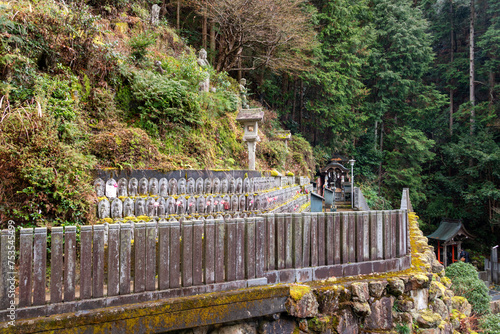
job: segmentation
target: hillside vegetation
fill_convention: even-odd
[[[0,174],[0,220],[4,225],[8,219],[13,219],[20,225],[46,225],[85,224],[94,221],[94,205],[96,200],[92,187],[92,173],[95,168],[146,169],[172,170],[177,169],[245,169],[248,162],[242,127],[235,120],[240,104],[238,83],[225,72],[217,72],[211,67],[203,69],[196,63],[197,53],[179,37],[164,19],[156,27],[149,23],[149,11],[137,4],[101,3],[43,1],[0,1]],[[274,112],[265,108],[265,120],[261,127],[262,142],[257,145],[257,168],[261,170],[275,169],[310,176],[315,167],[311,146],[299,135],[294,135],[285,152],[284,143],[274,136],[281,126]],[[214,92],[200,93],[197,88],[205,76],[208,71]],[[262,107],[252,100],[251,107]]]

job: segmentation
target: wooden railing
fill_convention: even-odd
[[[7,232],[3,231],[0,246],[1,252],[0,321],[7,321],[11,302],[16,306],[16,319],[50,315],[171,297],[218,291],[279,282],[284,283],[397,270],[410,267],[409,238],[406,210],[330,213],[271,213],[243,219],[189,220],[182,221],[111,224],[106,229],[104,225],[82,226],[78,233],[75,226],[46,228],[22,228],[20,235],[20,256],[16,264],[18,288],[15,300],[11,298],[5,278],[9,277]],[[46,259],[51,263],[48,274]],[[46,248],[50,239],[50,249]]]

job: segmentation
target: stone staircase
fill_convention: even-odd
[[[336,212],[343,212],[350,211],[354,211],[351,206],[351,202],[349,201],[337,201],[336,203],[335,201]],[[326,212],[334,212],[334,210],[332,210],[329,208],[323,207],[323,211]]]
[[[351,202],[349,201],[345,201],[343,202],[336,202],[335,205],[337,209],[337,212],[349,211],[353,211],[352,207],[351,206]]]

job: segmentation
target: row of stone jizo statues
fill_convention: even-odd
[[[126,217],[137,217],[141,216],[156,217],[164,217],[170,215],[197,214],[208,214],[220,212],[232,212],[255,211],[266,210],[283,202],[285,199],[293,197],[292,192],[298,190],[286,189],[259,195],[243,194],[244,195],[206,196],[199,196],[157,197],[147,197],[149,198],[138,197],[134,199],[128,197],[124,199],[115,198],[110,201],[106,198],[101,199],[98,205],[98,216],[100,219],[109,218],[118,219]]]
[[[110,198],[121,197],[152,196],[160,196],[164,197],[176,195],[227,194],[241,194],[257,192],[281,186],[280,180],[270,177],[248,178],[204,178],[195,179],[191,178],[170,179],[164,178],[159,179],[155,178],[148,179],[144,177],[139,180],[135,178],[126,179],[122,178],[117,181],[112,178],[105,181],[100,178],[96,179],[94,183],[95,190],[98,197],[106,197]]]

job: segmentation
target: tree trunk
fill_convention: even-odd
[[[293,83],[293,102],[292,106],[291,121],[293,122],[295,117],[296,105],[297,86],[297,81],[295,77]]]
[[[374,132],[374,150],[378,149],[377,148],[377,142],[378,132],[377,134],[378,130],[378,121],[375,121]]]
[[[181,0],[177,0],[177,20],[176,24],[177,26],[177,30],[180,30],[180,14],[181,4]]]
[[[382,163],[383,161],[381,160],[379,165],[379,169],[378,174],[379,174],[378,179],[378,194],[380,195],[381,184],[382,174]],[[384,124],[385,123],[381,122],[380,141],[380,152],[383,152],[383,146],[384,128]]]
[[[301,131],[302,133],[302,116],[304,100],[304,83],[302,79],[300,79],[300,90],[299,109],[299,128]]]
[[[215,54],[216,45],[214,44],[216,43],[215,38],[215,24],[216,23],[212,22],[210,24],[210,51],[211,49],[210,56],[210,60],[212,64],[214,64]]]
[[[471,106],[470,125],[470,135],[473,135],[475,128],[475,112],[474,108],[475,104],[474,74],[475,73],[474,68],[474,35],[475,13],[475,9],[474,0],[471,0],[470,9],[470,40],[469,44],[470,48],[470,53],[469,57],[470,65],[470,102]]]
[[[454,57],[454,50],[455,46],[454,39],[454,32],[453,9],[453,0],[450,0],[450,23],[451,27],[450,32],[450,62],[453,67]],[[450,87],[449,93],[450,97],[449,114],[449,129],[450,137],[453,133],[453,115],[454,109],[453,105],[454,101],[454,91],[453,87]],[[452,83],[450,83],[450,86],[452,86]]]
[[[491,69],[488,76],[489,95],[489,99],[488,97],[490,111],[494,111],[494,98],[495,78],[495,74]]]
[[[242,74],[241,67],[242,69],[241,62],[241,57],[238,57],[238,67],[237,76],[238,82],[240,82],[242,78]]]
[[[202,22],[202,46],[206,51],[207,47],[207,24],[208,26],[206,11],[206,1],[204,1],[203,17]]]
[[[285,100],[285,97],[288,91],[288,74],[286,73],[284,73],[282,79],[282,84],[281,95],[283,100]],[[286,102],[282,104],[282,113],[283,115],[286,108]]]

